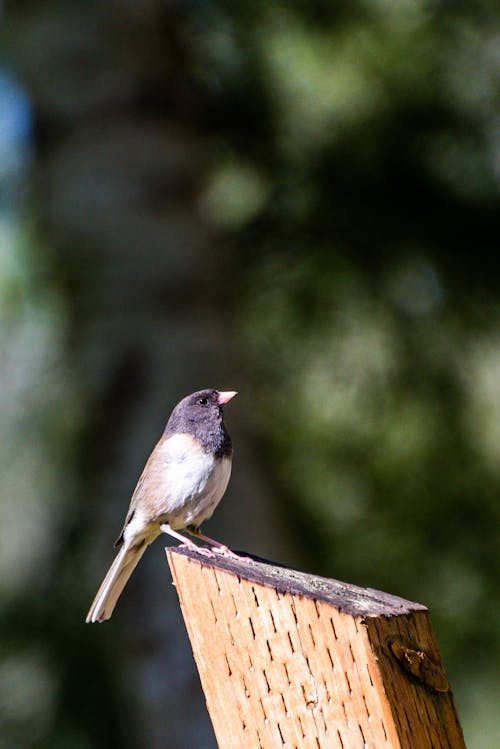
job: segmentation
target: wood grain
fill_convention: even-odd
[[[220,749],[440,749],[444,747],[459,749],[465,747],[449,684],[444,673],[426,607],[395,596],[273,565],[258,559],[234,559],[180,547],[166,550],[208,707]]]

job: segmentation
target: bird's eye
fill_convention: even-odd
[[[208,398],[204,397],[203,397],[199,399],[198,402],[200,405],[205,406],[208,404]]]

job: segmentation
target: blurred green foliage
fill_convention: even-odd
[[[498,10],[493,2],[446,3],[409,0],[319,1],[278,3],[238,1],[195,2],[182,6],[183,37],[195,82],[196,138],[203,146],[201,206],[214,234],[212,254],[223,255],[225,274],[217,290],[239,352],[238,386],[247,402],[252,431],[295,553],[306,569],[406,596],[428,604],[470,748],[491,749],[498,731],[499,605],[499,378],[498,182],[500,177]],[[0,668],[6,723],[0,746],[44,747],[44,735],[57,736],[58,746],[128,746],[132,740],[119,715],[124,693],[111,631],[96,639],[78,626],[86,584],[72,573],[88,564],[88,538],[80,532],[77,505],[95,490],[101,456],[92,435],[100,434],[104,407],[88,427],[88,393],[71,368],[69,324],[84,330],[84,315],[95,324],[93,301],[72,307],[81,275],[100,274],[99,248],[89,247],[87,259],[71,257],[63,268],[22,211],[12,219],[12,202],[3,188],[0,224],[0,276],[2,376],[1,494],[14,500],[0,505],[1,527],[24,530],[7,534],[0,549],[2,616],[8,653]],[[104,388],[115,348],[87,342],[90,379]],[[102,199],[107,219],[109,189],[90,174],[81,194]],[[88,220],[68,186],[68,212],[87,241]],[[48,725],[58,699],[64,720],[55,728]],[[132,178],[125,168],[120,176],[126,203]],[[118,270],[135,278],[134,254]],[[114,337],[103,313],[102,341]],[[82,474],[79,488],[67,476],[72,471]],[[120,220],[103,225],[115,236]],[[13,175],[0,172],[2,187]],[[67,545],[53,546],[58,533]],[[111,420],[103,434],[114,434]]]
[[[500,352],[498,348],[498,187],[500,172],[498,33],[498,11],[489,3],[380,2],[210,4],[200,36],[204,83],[213,133],[214,165],[205,205],[229,247],[236,286],[242,347],[256,405],[255,428],[271,455],[282,514],[317,571],[421,600],[430,606],[442,653],[456,688],[471,746],[489,747],[495,731],[498,689],[491,689],[499,670],[499,416]]]

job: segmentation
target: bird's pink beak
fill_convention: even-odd
[[[233,397],[237,395],[237,391],[219,391],[218,396],[218,404],[221,406],[227,404]]]

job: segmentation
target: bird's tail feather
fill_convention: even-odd
[[[88,613],[86,620],[87,623],[94,622],[101,622],[110,618],[119,597],[132,573],[142,556],[148,544],[145,541],[143,544],[131,546],[124,544],[115,558],[102,583],[96,595]]]

